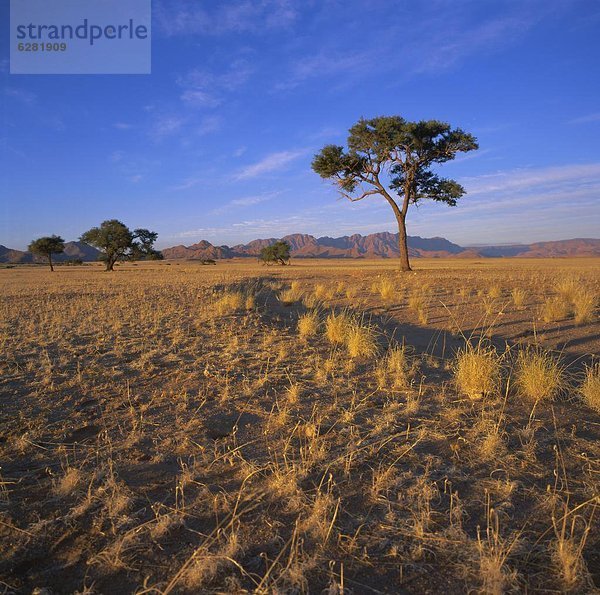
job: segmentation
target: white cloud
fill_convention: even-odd
[[[254,67],[245,59],[237,59],[230,63],[228,67],[219,73],[215,73],[204,70],[196,69],[179,78],[177,82],[184,90],[180,96],[181,100],[190,107],[214,108],[222,103],[221,95],[226,92],[232,92],[245,84],[254,71]]]
[[[30,105],[36,102],[37,98],[36,94],[27,90],[10,87],[4,89],[5,95],[25,104]]]
[[[207,3],[190,0],[163,0],[155,2],[154,13],[158,26],[158,31],[167,36],[200,34],[209,35],[220,35],[232,32],[245,32],[260,33],[267,29],[278,29],[285,28],[292,24],[297,18],[297,13],[292,0],[230,0],[226,2],[217,2]]]
[[[217,107],[221,102],[218,98],[205,91],[197,89],[188,89],[181,94],[180,99],[186,104],[192,107]]]
[[[593,113],[573,119],[568,122],[571,124],[584,124],[589,123],[600,122],[600,112]]]
[[[215,132],[220,130],[222,123],[222,119],[217,116],[210,116],[202,119],[200,123],[196,129],[197,134],[201,135],[201,136]]]
[[[181,117],[172,115],[168,116],[161,116],[152,123],[150,135],[157,140],[160,140],[166,137],[171,136],[179,132],[185,123],[185,119]]]
[[[232,200],[222,206],[211,211],[211,214],[217,215],[220,214],[235,210],[240,207],[247,207],[252,206],[269,201],[281,194],[281,191],[274,191],[261,194],[247,196],[235,199]]]
[[[537,188],[564,183],[580,185],[588,181],[600,180],[600,163],[592,163],[588,164],[576,164],[539,168],[520,169],[508,171],[503,171],[471,178],[463,178],[462,182],[470,194],[486,194],[511,191],[511,192],[533,188]]]
[[[258,162],[244,167],[234,178],[238,180],[258,177],[263,174],[285,168],[291,162],[306,154],[306,150],[296,150],[294,151],[283,151],[270,154]]]

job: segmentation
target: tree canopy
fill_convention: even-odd
[[[390,205],[398,222],[401,270],[410,270],[406,228],[406,216],[410,205],[428,198],[454,207],[466,191],[458,182],[441,177],[430,168],[435,165],[454,159],[457,153],[470,151],[479,148],[474,136],[458,128],[453,129],[449,124],[435,120],[412,122],[398,116],[384,116],[371,119],[361,119],[350,129],[346,148],[336,145],[327,145],[313,158],[312,169],[323,178],[333,180],[342,196],[352,201],[358,201],[373,195],[381,195]]]
[[[65,247],[63,238],[56,235],[37,238],[30,243],[28,249],[30,252],[37,255],[47,257],[51,271],[54,271],[52,259],[52,254],[59,254],[64,252]]]
[[[286,265],[289,263],[290,257],[291,247],[289,243],[284,241],[278,241],[261,249],[260,258],[265,264],[277,264]]]
[[[154,249],[153,245],[159,234],[146,229],[137,229],[132,232],[126,225],[115,219],[103,221],[99,227],[95,227],[82,234],[81,241],[95,247],[101,251],[101,258],[105,263],[107,271],[112,271],[116,262],[120,259],[130,259],[134,260],[145,259],[157,259],[162,258],[162,254]]]

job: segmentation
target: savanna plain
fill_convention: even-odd
[[[593,593],[600,584],[600,324],[598,319],[599,259],[414,260],[415,272],[399,273],[393,260],[363,261],[294,260],[289,267],[261,266],[248,259],[205,266],[192,262],[127,263],[106,274],[99,265],[59,266],[54,273],[35,266],[0,269],[0,593],[442,593]]]

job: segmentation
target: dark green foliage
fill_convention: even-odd
[[[409,122],[398,116],[360,119],[349,131],[348,148],[328,144],[313,158],[312,169],[323,178],[333,180],[342,195],[352,201],[358,201],[368,196],[377,194],[385,198],[392,208],[398,223],[401,264],[403,270],[410,270],[406,230],[406,216],[409,206],[427,198],[453,206],[466,191],[456,181],[440,177],[430,169],[433,165],[454,159],[457,153],[478,149],[476,138],[460,129],[452,129],[449,124],[435,120],[414,122]]]
[[[278,264],[285,265],[289,264],[291,247],[290,244],[284,241],[278,241],[273,244],[262,249],[260,255],[260,260],[265,264]]]
[[[154,249],[152,244],[157,240],[158,234],[149,230],[140,228],[134,230],[133,235],[135,239],[132,243],[130,255],[130,260],[161,260],[164,258],[161,252]]]
[[[114,265],[118,259],[127,257],[132,246],[134,238],[132,232],[120,221],[114,219],[104,221],[99,227],[95,227],[82,234],[81,241],[97,248],[102,252],[100,259],[105,262],[106,270],[110,271],[114,270]]]
[[[64,240],[59,236],[54,235],[50,236],[42,237],[32,241],[27,249],[34,254],[47,257],[51,271],[54,271],[52,259],[52,254],[58,254],[64,252]]]
[[[81,241],[97,248],[102,252],[100,259],[105,262],[107,271],[112,271],[118,259],[144,260],[159,260],[163,258],[162,254],[154,249],[153,245],[159,235],[146,229],[137,229],[131,232],[128,227],[118,220],[106,220],[98,227],[90,229],[81,236]]]

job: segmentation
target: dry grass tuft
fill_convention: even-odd
[[[563,320],[569,316],[571,308],[570,303],[560,296],[555,297],[548,297],[542,304],[540,311],[540,317],[545,322],[555,322]]]
[[[279,295],[279,300],[286,306],[290,306],[296,302],[301,300],[303,293],[300,287],[299,282],[293,281],[288,289],[282,291]]]
[[[516,287],[512,290],[511,295],[513,303],[518,310],[524,308],[527,297],[527,291],[522,288]]]
[[[245,295],[241,292],[224,292],[217,300],[214,305],[216,313],[221,316],[231,314],[241,309],[245,302]]]
[[[551,400],[561,392],[565,387],[564,371],[558,358],[536,347],[530,347],[518,353],[516,364],[515,375],[515,384],[520,395],[536,402],[540,400]]]
[[[345,341],[349,356],[352,358],[357,358],[361,357],[365,358],[372,357],[378,353],[377,335],[375,329],[371,326],[358,321],[353,321],[347,329],[346,334]]]
[[[586,405],[600,413],[600,363],[587,368],[585,378],[579,391]]]
[[[325,322],[325,331],[328,341],[333,344],[343,344],[345,343],[349,328],[351,327],[353,322],[351,317],[347,313],[343,312],[338,314],[332,312],[328,316]]]
[[[306,338],[314,336],[318,333],[319,328],[320,324],[320,320],[319,315],[317,311],[313,310],[301,315],[298,321],[298,328],[299,334],[301,338]]]
[[[474,346],[469,343],[457,353],[454,369],[454,376],[456,385],[459,391],[472,399],[478,399],[486,396],[498,394],[500,390],[501,380],[501,358],[493,347],[485,346],[481,344]]]
[[[393,281],[389,277],[384,277],[380,280],[378,290],[380,295],[382,299],[387,301],[392,299],[395,294],[395,289]]]
[[[576,294],[573,300],[575,315],[575,322],[579,325],[593,322],[595,318],[595,312],[597,305],[597,297],[591,290],[585,290]]]
[[[391,388],[396,389],[405,389],[410,386],[412,371],[412,365],[408,353],[408,348],[405,346],[390,348],[385,356],[377,365],[375,372],[378,388],[383,389]]]

